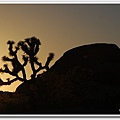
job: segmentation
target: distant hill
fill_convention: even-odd
[[[51,113],[55,114],[56,113],[66,114],[73,113],[77,114],[82,114],[86,113],[87,114],[94,113],[100,114],[98,113],[104,114],[104,113],[108,114],[112,114],[116,113],[119,114],[120,102],[120,50],[118,46],[114,44],[100,43],[95,44],[85,45],[71,49],[64,53],[62,57],[58,60],[55,63],[50,69],[50,70],[38,76],[36,79],[27,81],[26,83],[22,83],[16,90],[15,94],[19,97],[23,93],[22,100],[23,100],[25,94],[26,101],[20,103],[19,108],[22,108],[22,103],[27,113],[35,113],[42,114],[47,113],[47,114]],[[13,109],[13,113],[17,113],[17,109]],[[24,109],[21,113],[24,113]]]

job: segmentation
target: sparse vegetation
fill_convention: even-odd
[[[2,73],[7,73],[15,77],[15,78],[11,80],[8,77],[8,82],[2,82],[4,81],[0,79],[0,85],[9,85],[17,80],[24,82],[27,81],[25,68],[28,63],[28,60],[31,66],[32,72],[33,73],[29,76],[31,76],[31,79],[35,79],[38,72],[43,69],[49,70],[49,64],[52,59],[53,59],[54,55],[53,53],[50,53],[44,66],[43,66],[41,62],[39,62],[37,57],[36,56],[39,51],[39,48],[41,44],[40,40],[35,37],[31,37],[33,38],[28,38],[23,41],[18,42],[18,43],[15,47],[13,46],[15,43],[14,41],[10,41],[10,39],[7,43],[9,47],[8,47],[10,58],[6,56],[3,56],[2,59],[4,62],[11,62],[13,69],[11,70],[9,69],[7,64],[4,64],[4,68],[1,68],[0,71]],[[22,63],[18,60],[18,56],[17,54],[19,50],[22,50],[24,53],[24,55],[22,55],[23,63]],[[22,71],[22,77],[17,74],[21,71]],[[35,67],[35,63],[38,67],[36,70]]]

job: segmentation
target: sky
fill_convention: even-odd
[[[52,52],[55,54],[54,60],[51,62],[50,66],[51,66],[62,56],[64,52],[72,48],[83,45],[87,44],[98,43],[113,43],[119,46],[120,48],[120,5],[92,5],[72,4],[68,5],[62,4],[55,5],[31,4],[26,5],[20,4],[16,5],[8,4],[9,5],[0,4],[0,58],[4,55],[9,56],[8,53],[8,48],[7,44],[6,44],[8,40],[14,40],[16,44],[20,41],[34,36],[39,39],[40,39],[41,43],[40,50],[37,56],[44,66],[45,62],[49,53]],[[9,91],[14,92],[17,87],[17,86],[21,84],[22,83],[18,81],[13,83],[9,86],[4,86],[0,87],[1,92],[2,91]],[[0,78],[5,81],[10,76],[7,74],[0,74]],[[26,66],[28,67],[26,68],[28,79],[31,72],[30,70],[30,66]],[[0,68],[2,68],[4,63],[1,59],[0,60]],[[21,51],[18,56],[21,57],[22,53]]]

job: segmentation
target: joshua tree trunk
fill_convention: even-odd
[[[26,78],[26,73],[23,67],[22,72],[24,81],[28,80]]]
[[[32,77],[35,78],[36,74],[36,72],[34,64],[33,57],[30,57],[30,60],[31,68],[33,72]]]

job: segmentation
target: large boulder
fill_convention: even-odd
[[[20,85],[16,90],[16,92],[20,93],[24,93],[30,97],[32,99],[30,103],[34,112],[37,113],[80,113],[119,113],[118,109],[120,106],[120,86],[120,51],[119,47],[114,44],[97,43],[97,44],[86,45],[74,48],[65,52],[63,56],[58,60],[56,62],[50,69],[50,70],[34,80],[31,80],[27,82]]]
[[[64,53],[62,57],[58,60],[55,63],[51,68],[50,70],[55,72],[59,74],[65,74],[70,70],[77,66],[81,67],[81,69],[89,69],[93,72],[94,78],[95,80],[100,82],[104,82],[108,84],[114,84],[120,83],[120,50],[118,46],[114,44],[98,43],[94,44],[86,45],[81,46],[71,49]]]
[[[62,57],[58,60],[55,63],[51,68],[51,71],[54,71],[60,74],[65,74],[69,71],[68,70],[76,66],[87,67],[91,67],[96,65],[100,63],[107,62],[120,62],[120,50],[118,46],[114,44],[98,43],[94,44],[86,45],[81,46],[71,49],[64,53]]]

